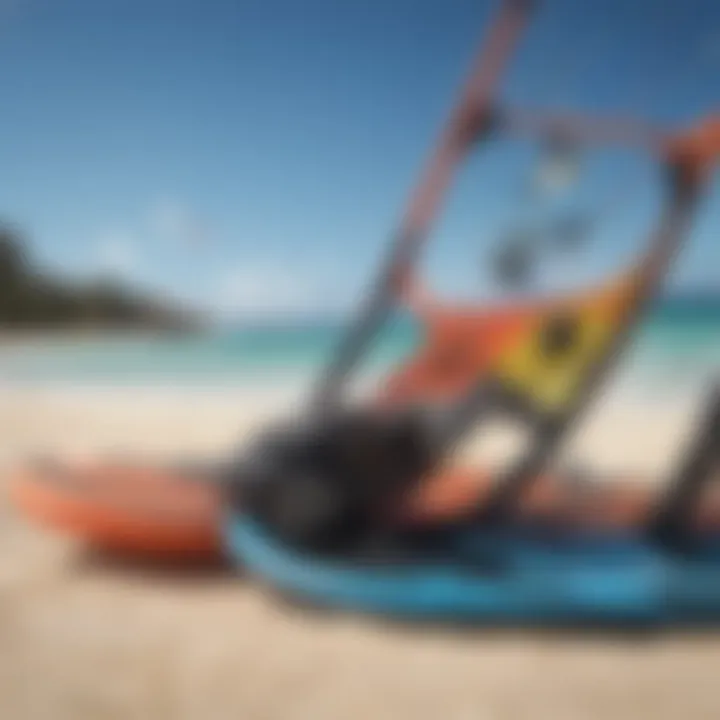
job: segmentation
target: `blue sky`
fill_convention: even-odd
[[[0,215],[24,228],[39,259],[47,266],[80,276],[112,271],[138,284],[206,306],[234,312],[274,309],[333,309],[353,300],[371,272],[453,100],[495,2],[484,0],[127,0],[0,0],[0,59],[3,106],[0,121]],[[507,76],[503,94],[517,103],[640,114],[660,122],[686,124],[720,103],[720,4],[713,0],[603,0],[546,0]],[[444,290],[487,291],[487,280],[478,269],[483,254],[518,211],[517,186],[532,157],[531,147],[509,145],[490,148],[462,178],[430,256],[433,280]],[[602,206],[614,209],[583,265],[570,273],[577,279],[612,266],[629,252],[635,230],[647,227],[655,186],[641,181],[649,170],[639,160],[605,154],[589,158],[593,180],[578,191],[589,210]],[[674,281],[685,285],[720,282],[720,193],[714,190]]]

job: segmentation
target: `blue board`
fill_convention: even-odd
[[[232,515],[225,526],[225,536],[230,552],[243,566],[280,589],[302,599],[343,608],[398,617],[489,622],[503,621],[541,623],[570,622],[655,623],[720,620],[720,538],[708,540],[690,556],[671,555],[639,535],[602,537],[578,536],[549,537],[520,532],[492,532],[481,529],[457,531],[443,559],[429,561],[419,551],[417,560],[409,563],[368,565],[321,558],[289,549],[253,520]]]

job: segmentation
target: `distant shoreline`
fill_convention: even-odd
[[[64,328],[29,329],[13,328],[0,328],[0,347],[34,345],[51,341],[66,341],[70,342],[95,341],[100,338],[124,341],[137,339],[165,337],[196,337],[207,333],[207,328],[173,329],[118,327],[105,327],[85,328],[69,327]]]

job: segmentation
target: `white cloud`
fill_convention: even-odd
[[[218,284],[218,290],[212,302],[212,309],[222,315],[234,317],[267,315],[297,315],[310,314],[333,309],[333,302],[326,292],[305,273],[292,271],[280,263],[264,262],[249,262],[229,272]]]
[[[129,235],[117,232],[113,232],[101,237],[96,246],[94,267],[101,273],[119,276],[125,276],[131,274],[137,269],[138,261],[138,255],[134,241]]]
[[[207,232],[186,205],[175,199],[168,197],[164,197],[154,203],[149,212],[149,229],[152,236],[164,242],[177,246],[188,247],[202,245],[207,242]]]

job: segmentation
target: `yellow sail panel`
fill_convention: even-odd
[[[548,305],[528,319],[526,327],[500,357],[496,369],[497,377],[514,391],[526,397],[537,410],[550,413],[560,411],[573,401],[584,378],[591,367],[605,355],[624,317],[633,304],[637,286],[634,272],[597,291],[573,298],[567,298]]]

